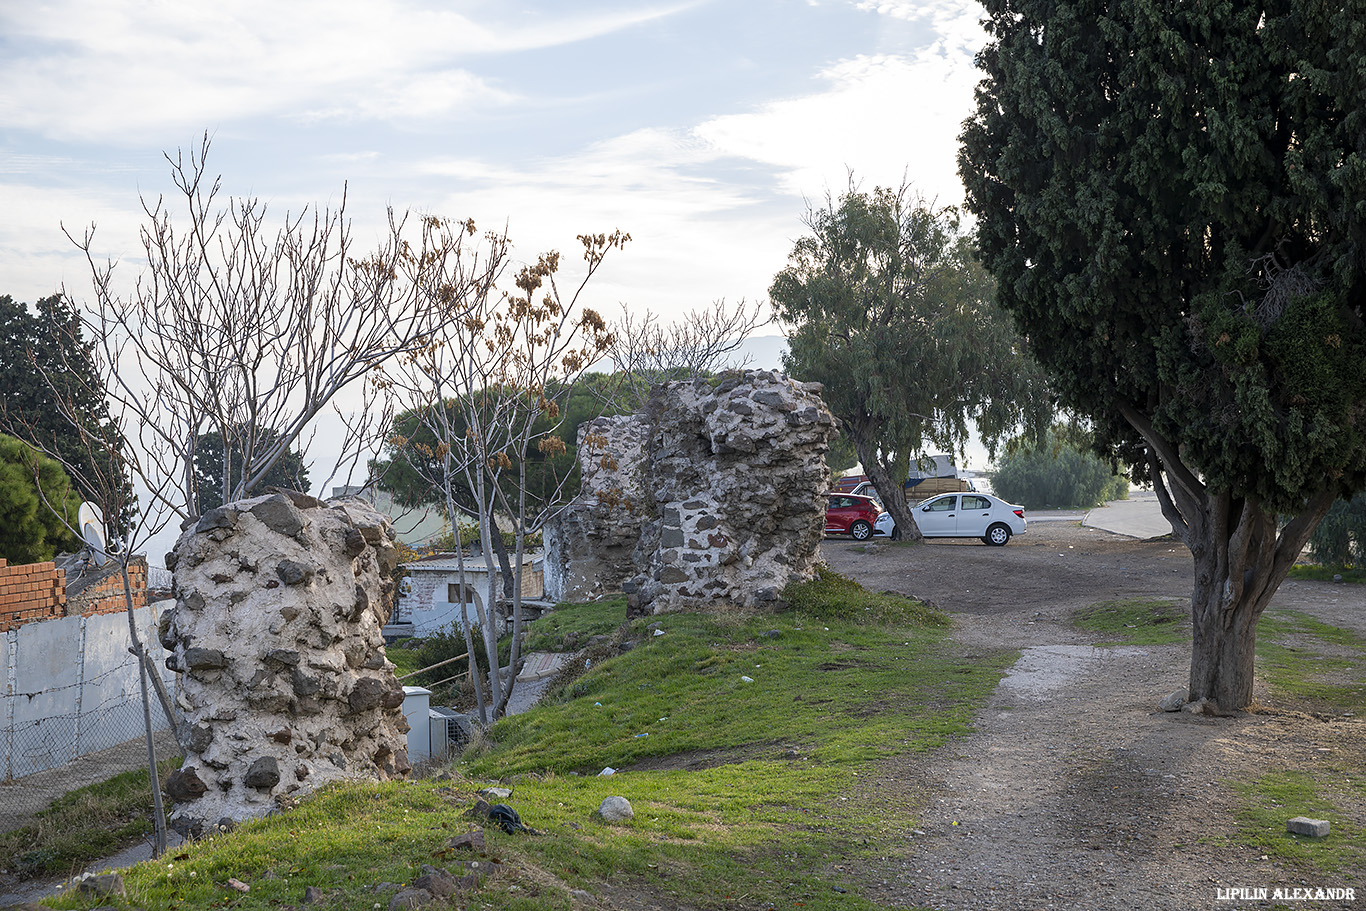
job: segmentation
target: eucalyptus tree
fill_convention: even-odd
[[[898,189],[850,190],[805,217],[812,233],[796,241],[788,265],[774,279],[769,293],[779,320],[788,327],[789,350],[783,363],[794,378],[824,383],[823,397],[904,538],[921,538],[903,489],[911,465],[929,446],[936,450],[961,449],[974,428],[990,449],[1023,423],[1036,424],[1047,419],[1047,403],[1034,366],[1006,315],[994,305],[994,284],[973,256],[954,209],[938,208],[916,198],[905,185]]]
[[[960,164],[984,262],[998,280],[1000,303],[1011,312],[1068,408],[1093,420],[1102,448],[1135,467],[1134,478],[1154,483],[1165,517],[1195,557],[1189,697],[1213,711],[1239,710],[1252,702],[1256,623],[1332,501],[1366,487],[1366,208],[1366,8],[1359,2],[1191,3],[1169,0],[1074,4],[1037,0],[986,0],[989,45],[981,52],[976,112],[965,124]]]

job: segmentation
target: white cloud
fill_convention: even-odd
[[[0,67],[6,91],[0,99],[0,118],[11,128],[32,130],[50,138],[127,142],[171,132],[179,135],[236,118],[307,111],[313,116],[389,119],[446,115],[470,107],[506,105],[517,97],[468,71],[474,57],[578,42],[676,13],[690,3],[612,11],[580,10],[511,17],[500,5],[490,5],[479,19],[415,0],[233,0],[216,4],[137,0],[53,0],[47,3],[8,5],[0,15],[0,26],[12,51]]]
[[[987,37],[978,24],[980,6],[964,0],[893,0],[858,4],[859,8],[927,24],[933,30],[925,44],[911,54],[862,55],[838,62],[819,74],[827,87],[822,91],[772,102],[753,112],[718,117],[700,125],[696,133],[714,145],[719,153],[742,156],[777,167],[791,192],[809,195],[842,190],[849,170],[863,183],[898,184],[904,175],[925,195],[946,204],[961,202],[962,188],[956,172],[957,138],[962,121],[971,113],[973,87],[980,78],[972,59]]]
[[[758,112],[717,118],[700,126],[697,131],[722,151],[775,165],[785,172],[785,182],[793,191],[808,194],[843,187],[846,171],[852,170],[857,178],[885,185],[899,183],[903,174],[925,194],[947,204],[961,200],[962,189],[956,173],[957,136],[961,122],[969,115],[976,75],[970,68],[942,58],[907,59],[898,57],[863,56],[842,63],[823,74],[831,86],[823,93],[771,103]]]

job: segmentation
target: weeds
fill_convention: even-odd
[[[29,825],[0,834],[0,868],[22,878],[69,873],[89,861],[98,859],[152,834],[152,797],[146,768],[123,773],[107,780],[78,789],[56,799]],[[181,764],[180,758],[168,758],[157,763],[161,780]]]

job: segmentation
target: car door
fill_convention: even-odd
[[[829,497],[825,523],[825,533],[837,533],[841,534],[846,532],[854,514],[852,497],[841,495],[834,495]]]
[[[991,523],[993,514],[991,501],[984,496],[965,494],[960,497],[957,524],[957,535],[964,537],[981,537]]]
[[[932,537],[953,536],[957,534],[957,495],[951,494],[934,498],[921,505],[915,513],[916,522],[923,536]]]

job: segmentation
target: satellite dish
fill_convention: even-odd
[[[87,501],[82,503],[79,509],[78,516],[81,534],[91,554],[92,563],[102,568],[109,560],[106,545],[103,516],[98,506]]]

